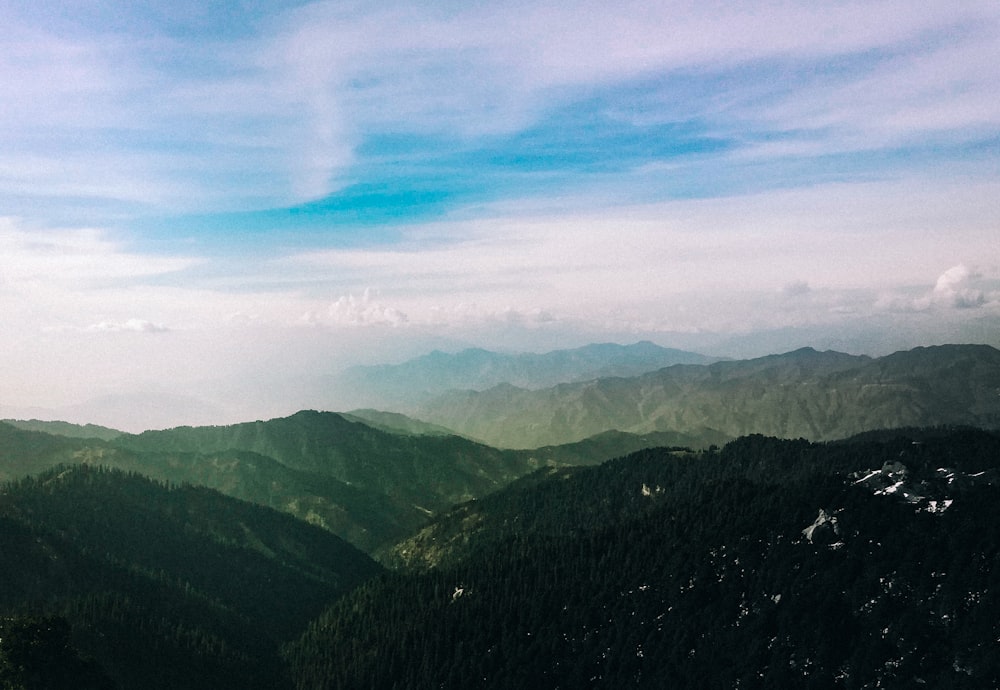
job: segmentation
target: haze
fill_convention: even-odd
[[[310,404],[297,383],[357,363],[395,362],[436,348],[546,351],[594,342],[643,340],[720,356],[746,357],[810,346],[874,355],[941,342],[1000,343],[1000,4],[984,2],[493,2],[488,3],[94,2],[5,2],[0,8],[0,349],[0,415],[68,418],[134,429],[189,423],[222,423],[288,413]]]

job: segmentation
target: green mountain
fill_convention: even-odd
[[[1000,635],[1000,529],[993,518],[1000,493],[1000,435],[965,428],[899,432],[823,445],[758,436],[744,437],[713,453],[648,450],[592,468],[543,470],[481,500],[457,508],[397,550],[414,567],[372,580],[332,606],[286,652],[298,688],[665,688],[739,688],[998,687],[1000,675],[996,641]]]
[[[220,427],[187,427],[120,437],[114,446],[139,455],[141,462],[199,473],[196,480],[287,511],[326,527],[370,551],[394,542],[423,524],[429,516],[460,502],[494,491],[516,478],[546,464],[546,459],[525,453],[502,451],[454,436],[417,436],[385,432],[334,413],[306,411],[285,418]]]
[[[336,390],[354,406],[405,409],[450,390],[482,390],[504,383],[531,389],[610,376],[633,376],[676,364],[704,364],[715,360],[700,354],[662,347],[646,341],[628,345],[605,343],[539,354],[527,353],[506,354],[475,348],[453,353],[436,351],[400,364],[353,367],[325,382],[328,387]]]
[[[370,558],[328,532],[278,512],[229,498],[215,491],[193,486],[168,486],[131,473],[78,465],[56,468],[0,488],[0,549],[5,563],[0,572],[0,616],[17,621],[32,617],[69,622],[74,647],[96,661],[120,688],[282,688],[290,683],[277,651],[327,605],[382,570]],[[9,658],[10,649],[0,646],[0,653]]]
[[[421,406],[416,415],[429,423],[438,424],[497,447],[526,448],[571,442],[611,429],[637,433],[667,430],[697,435],[710,431],[731,438],[752,433],[816,440],[843,438],[871,429],[944,424],[965,424],[990,428],[1000,428],[1000,351],[985,345],[956,345],[914,349],[876,359],[807,349],[750,360],[719,362],[707,365],[677,365],[632,378],[607,378],[531,391],[506,384],[484,391],[451,392]]]
[[[0,423],[0,480],[16,479],[60,464],[83,463],[113,467],[142,474],[163,481],[204,485],[241,499],[278,509],[327,529],[369,553],[377,554],[424,526],[430,517],[470,498],[481,497],[540,467],[598,463],[637,449],[659,445],[690,445],[697,440],[685,435],[661,433],[644,436],[612,432],[571,445],[524,451],[502,451],[451,435],[412,433],[423,426],[414,421],[408,433],[397,433],[375,428],[336,413],[302,412],[286,418],[220,427],[188,427],[116,437],[113,441],[68,438],[19,429]],[[396,427],[407,422],[401,415],[382,416]]]
[[[120,437],[114,445],[140,455],[133,469],[170,479],[200,482],[242,498],[281,509],[332,530],[370,553],[378,553],[425,525],[427,519],[461,502],[488,494],[541,467],[594,464],[637,449],[659,445],[688,445],[693,437],[675,434],[638,435],[619,433],[604,434],[574,444],[523,451],[504,451],[451,435],[394,433],[374,428],[336,413],[304,411],[286,418],[221,427],[181,428]],[[174,475],[153,468],[169,466]]]

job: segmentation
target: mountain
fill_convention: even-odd
[[[554,351],[542,354],[529,353],[505,354],[476,348],[454,353],[436,351],[401,364],[353,367],[330,379],[326,385],[339,392],[356,407],[366,406],[387,409],[405,409],[452,389],[482,390],[504,383],[531,389],[610,376],[633,376],[675,364],[707,363],[715,360],[695,353],[666,348],[645,341],[629,345],[594,344],[575,349]]]
[[[0,488],[0,551],[5,561],[0,573],[0,617],[37,617],[70,624],[74,648],[94,659],[120,688],[289,688],[289,679],[278,654],[279,646],[299,633],[307,622],[333,601],[382,570],[364,554],[328,532],[278,512],[229,498],[215,491],[195,486],[168,486],[131,473],[80,465],[55,468]]]
[[[754,436],[740,438],[717,452],[648,450],[592,468],[545,469],[485,498],[456,508],[397,549],[407,568],[371,581],[328,608],[286,652],[297,688],[551,688],[998,687],[1000,660],[995,653],[1000,617],[1000,528],[993,518],[1000,495],[1000,435],[969,429],[907,430],[828,444]]]
[[[112,467],[174,483],[190,483],[211,487],[231,496],[281,510],[326,529],[371,554],[378,554],[422,527],[434,515],[458,503],[487,494],[540,467],[598,463],[615,456],[656,445],[692,445],[702,440],[674,432],[639,435],[611,432],[573,444],[522,451],[504,451],[443,433],[399,433],[373,428],[353,417],[305,410],[289,417],[220,427],[185,427],[134,435],[122,434],[109,441],[56,436],[0,423],[0,480],[15,479],[62,464],[82,463]],[[383,422],[382,426],[427,431],[425,425],[401,416],[372,414]]]
[[[501,451],[455,437],[414,437],[384,432],[330,413],[303,412],[288,418],[223,427],[189,427],[134,435],[122,435],[111,441],[72,438],[24,430],[0,422],[0,480],[14,480],[62,464],[80,463],[112,467],[174,483],[190,483],[212,487],[232,496],[275,508],[323,527],[370,552],[389,545],[423,525],[429,515],[469,498],[485,494],[547,462],[528,454]]]
[[[31,431],[38,431],[54,435],[85,439],[92,438],[110,440],[122,435],[121,431],[93,424],[76,424],[60,421],[44,421],[35,419],[25,420],[6,419],[1,421],[21,429]]]
[[[670,433],[643,435],[619,433],[604,434],[572,444],[519,451],[500,450],[453,435],[397,433],[377,429],[338,413],[303,411],[289,417],[221,427],[180,428],[119,437],[114,446],[141,455],[129,468],[170,479],[199,482],[242,498],[276,507],[330,529],[374,555],[423,526],[428,518],[458,503],[488,494],[541,467],[594,464],[638,449],[659,445],[689,445],[695,437]],[[173,475],[153,468],[168,465]],[[400,417],[391,417],[394,424],[401,425]]]
[[[704,365],[676,365],[632,378],[606,378],[533,390],[503,384],[485,391],[450,392],[420,406],[415,416],[498,447],[520,448],[567,443],[611,429],[640,433],[668,430],[697,435],[710,431],[731,438],[751,433],[816,440],[843,438],[869,429],[946,424],[966,424],[992,428],[1000,427],[1000,351],[986,345],[952,345],[909,350],[877,359],[809,349],[743,361],[727,361]]]
[[[382,411],[368,408],[352,410],[346,413],[340,413],[346,420],[359,422],[380,430],[396,434],[424,436],[428,435],[439,436],[455,435],[453,431],[441,426],[434,425],[412,418],[400,413]]]
[[[289,417],[218,427],[184,427],[120,437],[114,446],[134,452],[176,457],[214,456],[224,463],[228,457],[248,452],[260,459],[267,458],[301,478],[314,478],[330,487],[335,481],[343,490],[358,493],[358,498],[379,497],[375,505],[388,503],[409,514],[405,532],[424,521],[427,516],[457,503],[496,490],[510,481],[545,464],[545,460],[525,453],[502,451],[454,436],[418,436],[386,432],[329,412],[303,411]]]

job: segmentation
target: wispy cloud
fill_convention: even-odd
[[[180,32],[136,18],[135,33],[128,31],[128,15],[109,32],[66,23],[46,30],[8,10],[0,54],[6,107],[0,113],[0,196],[36,198],[85,210],[81,196],[113,205],[104,213],[262,208],[324,197],[373,173],[387,174],[388,164],[434,162],[424,173],[451,174],[441,154],[498,149],[507,139],[576,108],[651,133],[651,123],[687,122],[732,144],[730,155],[813,156],[831,152],[918,145],[929,134],[956,142],[991,136],[999,122],[997,11],[994,3],[924,4],[917,12],[910,3],[891,0],[877,3],[726,5],[695,3],[513,3],[420,7],[407,3],[314,3],[253,20],[256,33]],[[586,140],[588,118],[581,118],[572,136],[578,146]]]
[[[195,265],[199,259],[177,256],[164,257],[130,251],[122,242],[112,239],[106,231],[95,229],[81,229],[59,230],[27,227],[16,219],[0,218],[0,272],[8,289],[28,291],[42,286],[61,287],[68,290],[92,287],[176,272]]]
[[[148,333],[163,333],[169,330],[166,326],[143,319],[132,318],[122,322],[103,321],[86,327],[85,331],[94,332],[125,332]]]

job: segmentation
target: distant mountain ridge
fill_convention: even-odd
[[[20,429],[31,431],[38,431],[50,434],[75,438],[95,438],[105,440],[111,440],[122,435],[121,431],[94,424],[77,424],[61,421],[48,421],[33,419],[27,420],[5,419],[0,421],[7,423]]]
[[[605,378],[532,391],[506,384],[483,391],[449,392],[420,406],[415,416],[498,447],[518,448],[567,443],[613,428],[638,434],[667,429],[683,433],[703,433],[707,428],[731,438],[752,433],[815,440],[841,439],[870,429],[947,424],[965,424],[987,428],[1000,428],[1000,351],[985,345],[949,345],[909,350],[878,358],[805,348],[788,353],[747,360],[718,362],[706,365],[675,365],[632,378]]]
[[[400,407],[404,409],[452,389],[482,390],[504,383],[531,389],[610,376],[633,376],[676,364],[703,364],[718,360],[696,353],[662,347],[648,341],[626,345],[603,343],[539,354],[535,353],[506,354],[473,347],[453,354],[436,351],[400,364],[351,367],[332,379],[331,385],[336,389],[348,392],[348,399],[358,401],[354,407]]]

